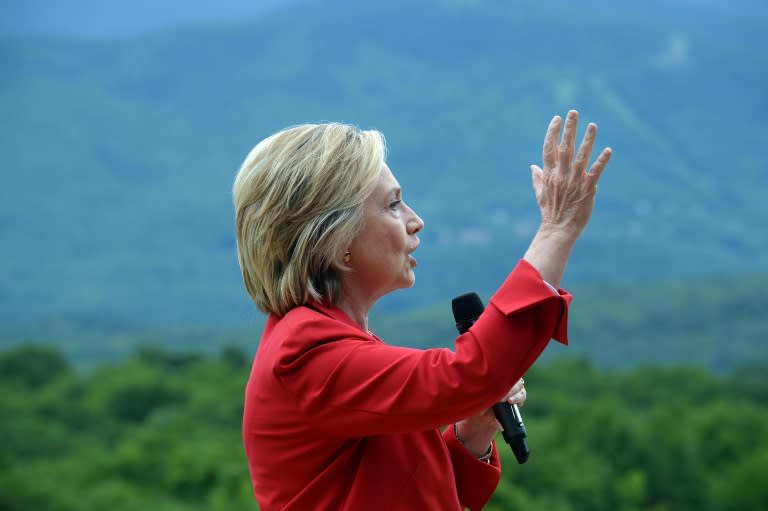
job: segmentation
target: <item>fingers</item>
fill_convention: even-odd
[[[595,162],[586,173],[586,168],[590,159],[597,133],[597,125],[592,122],[588,125],[574,161],[573,159],[579,114],[576,110],[570,110],[566,117],[561,140],[558,145],[558,140],[563,122],[559,116],[554,116],[548,126],[543,148],[543,169],[535,165],[531,165],[534,188],[537,189],[541,182],[543,173],[548,172],[556,168],[570,177],[577,178],[588,176],[595,184],[606,167],[613,151],[608,147],[602,151]]]
[[[555,167],[557,164],[557,153],[556,149],[557,145],[557,141],[559,137],[561,124],[561,118],[557,115],[552,118],[549,124],[545,137],[543,148],[543,159],[544,169],[548,171]]]
[[[597,132],[597,125],[593,123],[589,123],[586,130],[578,151],[574,164],[576,173],[580,175],[584,174],[590,158]]]
[[[512,388],[508,394],[508,396],[511,396],[518,393],[522,390],[524,389],[525,384],[524,379],[521,378]]]
[[[566,171],[570,169],[573,158],[576,132],[578,121],[578,112],[574,110],[570,110],[567,115],[561,143],[558,148],[558,154],[559,164],[561,171]]]
[[[534,190],[537,192],[542,188],[543,170],[536,165],[530,165],[531,171],[532,183]]]
[[[588,176],[596,184],[610,159],[612,155],[612,148],[605,148],[600,154],[595,162],[591,167]]]
[[[525,401],[527,397],[527,392],[526,392],[524,379],[521,378],[512,388],[506,396],[505,401],[510,404],[516,404],[521,407]]]
[[[524,387],[521,390],[507,399],[507,403],[511,404],[515,404],[519,406],[523,406],[525,401],[527,398],[527,391]]]

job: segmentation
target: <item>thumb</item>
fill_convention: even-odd
[[[541,168],[536,165],[531,165],[530,167],[531,171],[532,183],[534,190],[538,191],[542,187],[543,171]]]

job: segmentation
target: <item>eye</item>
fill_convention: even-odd
[[[402,202],[402,200],[396,200],[391,203],[390,202],[389,208],[393,210],[396,210]]]

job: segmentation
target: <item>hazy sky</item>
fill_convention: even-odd
[[[214,2],[209,0],[0,0],[0,34],[40,34],[60,36],[94,38],[129,36],[171,27],[220,21],[232,21],[252,18],[281,6],[303,2],[325,2],[329,0],[222,0]],[[601,9],[636,10],[661,17],[674,13],[688,15],[701,9],[716,10],[728,17],[748,17],[752,19],[765,19],[768,14],[768,2],[764,0],[644,0],[640,3],[623,2],[617,3],[613,0],[579,0],[579,4],[585,9],[597,12]],[[505,0],[512,3],[542,2],[540,0]]]
[[[215,2],[207,0],[0,0],[0,34],[41,34],[86,37],[125,36],[175,26],[205,22],[244,19],[253,17],[279,6],[294,3],[300,0],[230,0]]]

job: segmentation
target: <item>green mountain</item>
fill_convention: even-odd
[[[765,276],[754,275],[739,278],[734,276],[704,279],[690,279],[642,284],[615,284],[576,286],[569,316],[569,347],[552,342],[542,356],[543,362],[561,358],[586,358],[600,368],[622,369],[640,366],[672,366],[695,364],[723,373],[745,366],[768,363],[768,346],[764,341],[767,332],[768,302],[763,298],[768,281]],[[81,367],[91,368],[109,361],[120,360],[142,348],[171,350],[175,353],[195,352],[209,355],[217,351],[236,348],[250,357],[256,350],[263,320],[260,316],[250,324],[239,328],[184,326],[162,328],[83,318],[53,320],[15,327],[0,327],[0,344],[43,343],[53,345]],[[371,317],[371,326],[378,335],[392,344],[423,348],[452,346],[456,333],[451,312],[450,303],[446,303],[400,312],[379,312]],[[486,302],[490,293],[480,293]]]
[[[241,160],[257,140],[289,124],[334,119],[382,129],[389,141],[389,162],[404,187],[407,199],[425,220],[416,287],[383,300],[380,314],[426,308],[472,289],[490,292],[521,255],[539,219],[529,184],[528,164],[539,161],[544,128],[552,115],[574,107],[600,126],[599,144],[612,146],[616,156],[604,178],[594,218],[572,258],[565,286],[618,281],[630,291],[637,283],[732,274],[764,275],[768,270],[768,173],[762,151],[768,141],[765,123],[768,78],[762,50],[768,42],[768,15],[759,2],[684,2],[618,6],[605,2],[462,1],[456,0],[361,2],[336,0],[297,3],[241,23],[201,26],[127,38],[81,40],[7,35],[0,39],[0,105],[4,113],[0,149],[5,161],[0,179],[0,321],[8,331],[33,331],[32,324],[108,325],[114,332],[154,327],[245,325],[258,321],[241,284],[234,254],[230,187]]]
[[[562,357],[584,357],[602,368],[626,368],[649,365],[671,365],[696,364],[721,372],[729,371],[739,367],[768,361],[768,348],[764,341],[768,328],[768,300],[763,296],[768,280],[765,276],[754,275],[741,277],[732,276],[703,279],[686,279],[638,284],[621,283],[579,286],[573,289],[574,299],[569,311],[569,346],[551,342],[541,359],[547,361]],[[372,320],[373,327],[382,338],[422,347],[450,346],[455,333],[451,320],[449,303],[403,314],[378,316]],[[489,292],[482,297],[487,302]]]

